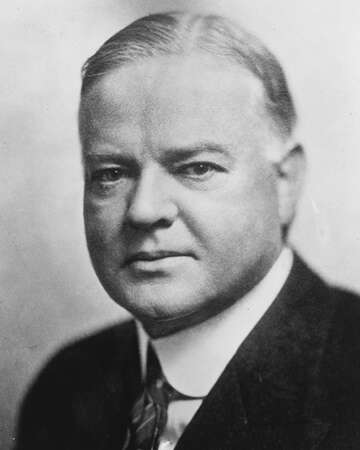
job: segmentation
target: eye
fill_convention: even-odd
[[[225,172],[224,168],[214,163],[210,162],[203,162],[193,162],[182,166],[176,171],[180,174],[190,178],[203,180],[211,177],[214,173],[219,172]]]
[[[109,168],[105,168],[94,170],[90,175],[90,180],[93,182],[102,183],[106,184],[107,183],[112,183],[117,181],[121,179],[130,175],[126,172],[129,172],[125,169],[120,167],[107,167]]]

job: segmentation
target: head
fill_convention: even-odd
[[[283,72],[275,57],[253,36],[222,17],[179,13],[169,13],[145,17],[135,22],[109,39],[84,65],[79,118],[85,177],[84,213],[88,247],[95,271],[110,296],[138,318],[153,336],[168,334],[202,321],[222,311],[237,301],[263,278],[280,253],[295,211],[303,170],[303,159],[300,146],[294,144],[293,134],[296,116]]]

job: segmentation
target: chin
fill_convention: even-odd
[[[172,334],[194,326],[204,321],[217,314],[227,307],[222,302],[214,301],[214,297],[206,296],[198,289],[176,289],[172,286],[167,289],[158,289],[143,291],[131,290],[132,296],[123,294],[121,300],[116,302],[123,307],[142,323],[149,335],[154,338],[160,337]]]
[[[194,308],[191,303],[184,304],[184,297],[178,298],[175,296],[168,296],[163,294],[163,295],[142,296],[140,301],[138,297],[125,300],[127,301],[117,302],[137,318],[142,319],[165,321],[177,320],[175,318],[193,314]]]

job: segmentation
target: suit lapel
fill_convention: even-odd
[[[107,360],[107,366],[103,368],[104,376],[102,381],[103,385],[100,390],[98,386],[94,391],[98,397],[98,402],[104,403],[104,416],[99,419],[106,422],[107,430],[106,435],[102,436],[103,442],[103,448],[110,450],[120,450],[126,439],[129,413],[136,399],[139,395],[142,389],[141,380],[140,361],[135,323],[131,321],[112,328],[111,348],[106,349],[110,356]]]
[[[207,448],[207,450],[256,449],[316,449],[328,431],[330,421],[326,411],[326,389],[322,381],[321,362],[327,339],[329,326],[333,312],[327,303],[327,287],[295,256],[294,265],[288,280],[275,301],[244,342],[228,365],[178,442],[176,450]]]

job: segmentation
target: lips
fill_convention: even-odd
[[[151,252],[142,251],[133,253],[126,257],[124,265],[129,265],[136,262],[145,261],[156,261],[161,260],[167,258],[175,258],[177,257],[192,256],[188,253],[181,252],[169,250],[158,250],[156,251],[149,251]]]

